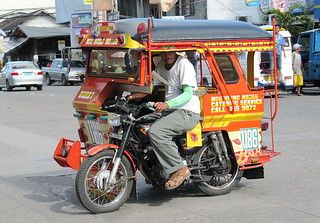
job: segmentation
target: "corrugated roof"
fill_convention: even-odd
[[[8,53],[10,51],[23,44],[29,39],[27,38],[17,38],[19,39],[12,38],[14,39],[5,39],[4,43],[3,44],[3,49],[1,53]]]
[[[70,28],[68,27],[37,27],[31,26],[19,25],[17,29],[16,29],[14,33],[20,31],[25,34],[26,37],[30,38],[34,38],[39,39],[51,37],[65,36],[69,36],[70,34]]]
[[[35,10],[37,11],[29,12],[30,13],[22,12],[20,11],[7,13],[0,16],[1,20],[2,19],[4,20],[0,22],[0,28],[5,31],[8,31],[13,30],[19,25],[31,19],[36,16],[48,16],[53,17],[51,14],[43,10]]]

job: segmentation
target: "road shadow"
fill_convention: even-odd
[[[49,211],[67,215],[82,215],[91,214],[80,203],[77,198],[74,185],[76,174],[68,174],[60,175],[48,174],[43,176],[29,176],[27,177],[23,176],[1,179],[2,182],[14,187],[18,187],[20,190],[28,192],[23,196],[27,199],[40,203],[45,203],[49,204]],[[188,197],[198,198],[209,197],[201,192],[199,188],[192,184],[183,185],[183,186],[173,191],[169,191],[162,189],[156,189],[151,186],[144,183],[144,179],[139,177],[137,182],[137,191],[135,199],[131,197],[126,203],[129,204],[144,204],[153,207],[158,207],[171,200],[180,197]],[[244,186],[240,183],[234,190],[237,190]]]
[[[130,199],[127,203],[132,203],[145,204],[152,207],[159,206],[173,199],[181,197],[196,198],[200,198],[209,197],[211,197],[203,193],[195,184],[185,183],[183,185],[178,188],[174,190],[169,191],[164,189],[165,188],[155,188],[150,185],[144,186],[142,191],[142,189],[138,187],[136,199]],[[233,191],[238,190],[243,187],[245,185],[240,182],[233,190]],[[212,197],[216,197],[214,196],[210,196]]]
[[[23,196],[27,199],[34,201],[38,203],[45,203],[49,204],[49,210],[55,212],[61,213],[69,215],[73,215],[88,214],[88,211],[82,207],[76,196],[74,188],[74,184],[75,174],[67,174],[63,175],[59,175],[37,176],[27,176],[29,177],[21,176],[0,179],[2,183],[8,184],[12,187],[15,187],[27,194]]]

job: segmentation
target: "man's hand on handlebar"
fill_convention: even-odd
[[[169,105],[167,103],[163,102],[156,102],[155,105],[156,113],[161,113],[163,111],[168,109],[169,107]]]

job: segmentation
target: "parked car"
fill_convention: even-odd
[[[43,86],[43,73],[34,62],[28,61],[14,61],[12,62],[7,62],[0,72],[0,90],[5,87],[7,91],[11,91],[14,87],[25,87],[29,91],[32,87],[36,87],[38,91],[39,90],[42,90]]]
[[[51,85],[54,81],[58,81],[62,83],[62,85],[67,85],[68,83],[73,84],[76,82],[81,82],[83,79],[85,72],[85,66],[83,62],[79,61],[72,60],[70,61],[65,60],[61,59],[54,59],[50,67],[43,67],[42,69],[45,75],[46,84]]]

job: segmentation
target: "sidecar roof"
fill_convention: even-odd
[[[246,22],[223,20],[175,20],[153,19],[151,31],[152,37],[152,41],[160,42],[171,41],[210,40],[235,40],[258,39],[271,39],[272,35],[256,26]],[[128,33],[135,39],[141,39],[137,32],[137,26],[142,23],[148,25],[148,18],[139,18],[137,19],[129,19],[119,20],[115,22],[115,33]],[[147,31],[141,36],[143,37],[147,37]]]

